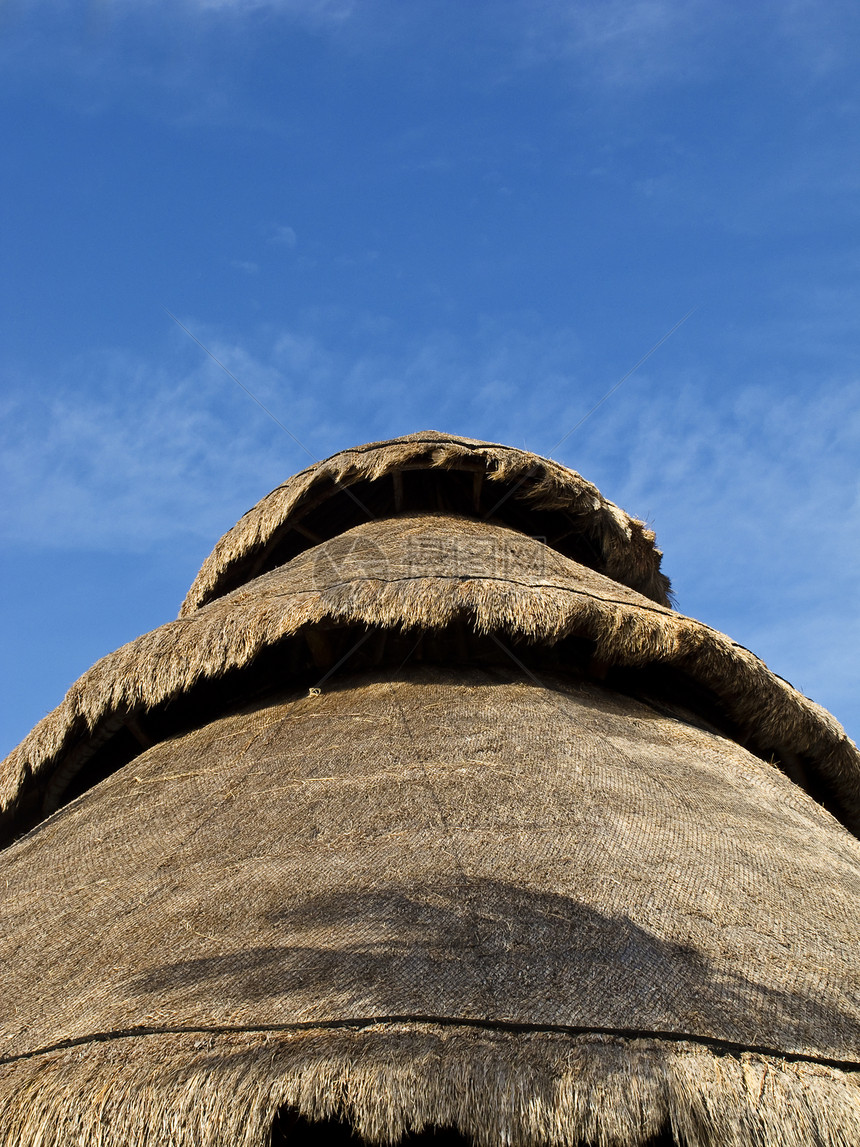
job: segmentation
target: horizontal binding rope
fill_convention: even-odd
[[[0,1057],[0,1067],[66,1049],[115,1040],[160,1035],[205,1035],[353,1029],[358,1030],[380,1025],[409,1024],[443,1027],[463,1027],[481,1030],[508,1032],[512,1034],[550,1034],[575,1036],[592,1035],[616,1037],[631,1040],[652,1040],[670,1043],[695,1043],[724,1055],[750,1053],[793,1062],[810,1063],[846,1071],[860,1070],[860,1061],[839,1060],[759,1045],[749,1045],[713,1037],[678,1032],[529,1023],[461,1017],[422,1015],[388,1015],[380,1016],[346,1018],[324,1021],[315,1020],[284,1024],[140,1027],[92,1033],[16,1055]]]

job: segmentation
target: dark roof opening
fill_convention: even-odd
[[[271,1147],[358,1147],[368,1142],[357,1134],[346,1120],[334,1118],[311,1120],[299,1114],[293,1109],[288,1108],[280,1111],[276,1117],[272,1130]],[[431,1126],[416,1132],[409,1132],[396,1142],[394,1147],[474,1147],[472,1140],[451,1127]]]
[[[358,1135],[347,1120],[334,1118],[312,1120],[301,1115],[292,1108],[286,1108],[278,1112],[272,1128],[270,1147],[362,1147],[369,1142]],[[419,1131],[409,1131],[389,1147],[475,1147],[474,1140],[452,1127],[431,1125]],[[679,1147],[678,1141],[667,1126],[647,1143],[647,1147]],[[596,1143],[565,1143],[562,1147],[596,1147]]]

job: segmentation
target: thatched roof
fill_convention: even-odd
[[[622,669],[623,687],[669,703],[684,692],[686,703],[766,759],[774,758],[853,830],[860,826],[860,754],[833,717],[772,673],[758,658],[717,631],[664,607],[529,538],[498,526],[438,514],[368,523],[352,529],[183,618],[139,638],[98,662],[4,762],[0,774],[0,811],[21,825],[58,807],[71,781],[96,751],[109,757],[112,744],[119,765],[152,741],[181,727],[181,699],[189,696],[198,712],[213,712],[205,687],[214,686],[223,705],[223,682],[243,696],[242,669],[252,669],[263,652],[277,646],[283,672],[309,684],[338,659],[319,651],[325,643],[343,654],[353,642],[321,636],[332,629],[370,628],[388,634],[412,629],[430,636],[463,631],[523,641],[528,649],[550,651],[559,665],[578,669],[584,656],[597,676]]]
[[[550,460],[514,448],[426,431],[396,439],[352,448],[305,469],[261,500],[221,539],[203,565],[181,608],[182,617],[240,584],[357,524],[398,514],[432,511],[496,520],[528,534],[541,536],[548,545],[663,604],[669,604],[670,580],[660,572],[661,552],[656,549],[654,533],[603,497],[598,489],[578,474]]]
[[[427,1125],[455,1127],[481,1144],[642,1146],[666,1128],[687,1147],[847,1147],[860,1141],[859,841],[860,809],[860,756],[837,722],[728,638],[500,519],[399,506],[399,515],[350,524],[264,573],[222,549],[203,581],[211,600],[101,660],[0,767],[7,845],[0,860],[0,1147],[266,1146],[280,1111],[346,1118],[368,1141],[384,1143]],[[284,507],[245,536],[245,553],[278,558],[277,526],[253,549]]]

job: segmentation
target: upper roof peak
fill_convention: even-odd
[[[596,487],[574,471],[550,459],[504,445],[428,430],[385,441],[351,447],[308,467],[265,496],[222,537],[204,563],[180,610],[183,617],[249,580],[288,561],[298,553],[366,521],[431,510],[493,521],[541,538],[547,545],[664,605],[670,604],[670,580],[660,571],[661,553],[656,547],[654,533],[604,497]]]

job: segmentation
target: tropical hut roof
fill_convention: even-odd
[[[101,660],[2,765],[7,848],[0,856],[0,1145],[7,1147],[265,1144],[300,1141],[296,1120],[343,1119],[369,1142],[390,1143],[429,1126],[453,1129],[480,1144],[679,1144],[775,1147],[860,1142],[860,970],[856,897],[860,891],[860,756],[835,720],[726,637],[493,515],[409,503],[405,502],[311,546],[232,588],[215,592],[228,547],[208,563],[208,602]],[[438,434],[406,439],[446,451]]]

